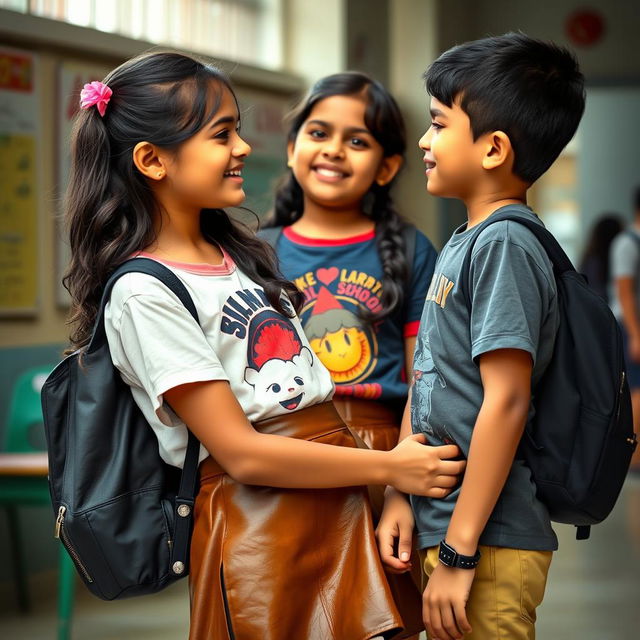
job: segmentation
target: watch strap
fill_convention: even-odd
[[[473,556],[468,556],[460,554],[452,547],[442,540],[439,547],[439,561],[446,566],[453,568],[470,569],[476,568],[481,556],[479,549]]]

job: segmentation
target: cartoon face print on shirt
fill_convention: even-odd
[[[444,442],[441,431],[438,427],[431,424],[431,396],[434,386],[438,385],[442,388],[446,388],[446,382],[436,367],[432,357],[428,339],[423,333],[419,333],[417,340],[414,359],[414,383],[411,406],[411,419],[413,425],[419,425],[427,435],[439,438]]]
[[[301,408],[308,402],[305,396],[305,385],[311,377],[311,368],[313,364],[313,355],[307,347],[303,346],[291,322],[286,318],[273,311],[263,311],[252,318],[248,334],[247,365],[244,375],[245,381],[254,387],[257,401],[267,404],[279,403],[284,409],[291,411]]]
[[[355,311],[348,310],[326,287],[321,287],[318,295],[314,302],[304,328],[312,348],[320,360],[330,372],[335,383],[354,383],[366,377],[376,364],[377,347],[374,332],[364,326],[355,312],[356,308],[351,304]]]

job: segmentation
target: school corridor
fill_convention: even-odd
[[[263,220],[273,206],[273,188],[287,169],[286,138],[283,116],[314,82],[325,75],[353,69],[370,73],[394,94],[406,121],[408,152],[394,196],[395,206],[440,248],[466,217],[466,208],[452,199],[431,197],[425,187],[425,165],[417,143],[429,125],[429,101],[421,74],[442,52],[459,42],[520,30],[534,37],[557,42],[574,50],[587,80],[587,107],[577,134],[529,194],[528,201],[577,265],[587,245],[591,227],[607,212],[630,224],[632,220],[631,195],[640,183],[640,20],[639,3],[628,0],[474,0],[108,0],[0,0],[0,451],[8,451],[10,425],[9,414],[21,376],[35,368],[51,371],[68,344],[70,297],[61,283],[70,255],[60,208],[70,169],[69,142],[82,85],[100,78],[126,59],[158,46],[190,51],[213,62],[230,76],[238,96],[244,136],[254,149],[244,172],[248,211],[236,210],[237,218],[253,225],[252,210]],[[555,526],[561,543],[551,567],[545,600],[538,612],[537,640],[640,640],[640,473],[629,475],[612,516],[592,531],[591,540],[576,542],[573,527]],[[0,507],[0,546],[5,555],[0,567],[0,640],[56,640],[58,543],[53,537],[54,515],[49,506],[20,505],[19,518]],[[92,596],[77,579],[71,640],[187,640],[189,621],[187,580],[156,595],[106,603]],[[19,519],[32,607],[29,613],[20,613],[13,583],[11,529]],[[31,420],[29,449],[45,450],[44,434]],[[40,406],[39,395],[32,390],[30,404],[21,399],[15,406]]]
[[[545,601],[539,611],[537,640],[632,640],[640,636],[640,474],[628,477],[617,505],[608,520],[593,529],[590,541],[575,541],[572,527],[556,526],[561,548],[553,560]],[[187,638],[188,620],[188,601],[186,580],[157,595],[114,602],[103,602],[93,597],[78,581],[72,635],[73,640],[181,640]],[[33,578],[31,584],[33,611],[30,615],[17,615],[13,593],[3,594],[0,600],[0,638],[7,640],[56,640],[55,575],[49,572]]]

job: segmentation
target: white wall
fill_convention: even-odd
[[[589,88],[585,113],[578,132],[580,152],[578,156],[578,197],[582,221],[581,230],[583,238],[587,235],[591,224],[602,212],[618,212],[629,220],[632,220],[632,196],[634,188],[640,185],[640,128],[639,124],[640,104],[640,87],[604,88]]]
[[[284,32],[285,44],[285,70],[303,77],[308,85],[325,75],[342,71],[346,64],[345,16],[346,16],[345,0],[285,0]]]
[[[436,0],[390,0],[390,88],[404,113],[407,129],[407,161],[396,188],[395,199],[400,212],[412,221],[438,244],[436,212],[436,200],[427,193],[422,151],[416,145],[430,122],[428,111],[429,99],[424,87],[422,75],[427,67],[436,57],[438,16]]]

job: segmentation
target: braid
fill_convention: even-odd
[[[288,226],[294,223],[302,216],[304,207],[303,193],[301,188],[290,169],[282,178],[276,190],[274,208],[269,214],[265,220],[264,227]]]
[[[388,187],[381,188],[376,185],[372,188],[375,198],[372,213],[372,217],[375,223],[376,244],[383,271],[382,283],[381,308],[375,314],[368,310],[362,310],[360,315],[362,319],[370,323],[379,321],[395,313],[402,308],[405,298],[405,291],[410,285],[409,279],[410,267],[407,262],[403,232],[407,224],[395,209],[389,191]]]

